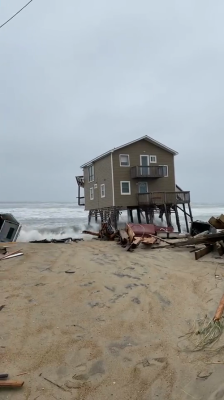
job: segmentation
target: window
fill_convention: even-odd
[[[101,198],[104,198],[105,196],[105,184],[101,184]]]
[[[120,182],[121,188],[121,194],[124,195],[129,195],[131,194],[130,181],[122,181]]]
[[[15,230],[14,228],[10,228],[6,237],[6,239],[10,240],[11,239],[12,239],[13,234]]]
[[[162,172],[164,177],[168,177],[168,166],[166,165],[159,165],[161,166],[158,166],[162,168]]]
[[[92,186],[90,189],[90,200],[94,200],[94,190]]]
[[[153,155],[151,155],[150,158],[150,163],[157,163],[157,156]]]
[[[121,154],[120,157],[120,166],[130,166],[130,164],[129,155]]]
[[[92,166],[89,166],[88,170],[89,182],[93,182],[94,180],[94,165],[90,165]]]

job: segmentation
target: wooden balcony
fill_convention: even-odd
[[[131,178],[135,179],[136,178],[161,178],[165,176],[164,173],[164,168],[161,166],[133,166],[135,167],[131,167]]]
[[[78,197],[77,195],[78,201],[78,205],[81,206],[85,206],[85,197],[83,196],[81,196],[81,187],[83,192],[84,190],[84,176],[76,176],[76,180],[78,185]]]
[[[176,191],[174,192],[152,192],[137,194],[138,200],[138,204],[139,206],[144,205],[144,206],[149,205],[153,205],[172,204],[176,204],[174,205],[181,204],[190,203],[190,192],[188,191]]]

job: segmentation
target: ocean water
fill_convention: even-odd
[[[87,224],[88,212],[84,211],[83,207],[78,206],[71,203],[6,203],[2,202],[0,205],[0,213],[12,213],[17,220],[23,225],[18,240],[20,241],[27,242],[31,240],[52,239],[52,238],[59,239],[68,237],[77,238],[83,237],[86,239],[91,237],[82,234],[83,230],[87,229]],[[192,211],[194,220],[200,220],[207,221],[212,216],[218,216],[222,213],[224,213],[224,204],[192,204]],[[120,224],[124,225],[127,220],[126,212],[123,212],[120,218]],[[184,217],[180,211],[179,215],[183,232],[185,229],[185,224]],[[98,229],[93,220],[92,229]],[[156,224],[161,225],[161,221],[157,217]]]

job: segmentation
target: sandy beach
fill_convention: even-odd
[[[21,257],[0,261],[0,305],[6,305],[0,312],[1,322],[0,347],[1,361],[1,373],[8,373],[11,379],[24,379],[24,388],[11,390],[0,389],[0,399],[29,400],[57,400],[61,399],[84,400],[151,400],[224,399],[223,373],[224,365],[215,363],[224,361],[223,354],[182,351],[181,337],[189,331],[190,325],[194,320],[207,314],[212,317],[223,292],[223,284],[222,279],[223,265],[204,261],[196,262],[188,249],[165,249],[153,250],[138,248],[132,253],[127,252],[113,242],[90,241],[70,244],[16,244],[12,249],[22,249],[25,254]],[[215,273],[220,279],[216,280]]]

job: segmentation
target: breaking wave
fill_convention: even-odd
[[[18,238],[17,241],[22,242],[27,242],[36,240],[40,240],[47,239],[47,240],[56,239],[58,240],[70,237],[73,238],[78,238],[91,239],[92,237],[88,235],[83,234],[82,231],[87,229],[87,225],[87,224],[77,226],[60,227],[50,228],[33,228],[28,226],[24,226],[23,225]],[[99,229],[99,226],[95,224],[96,225],[91,225],[88,229],[97,230]]]

